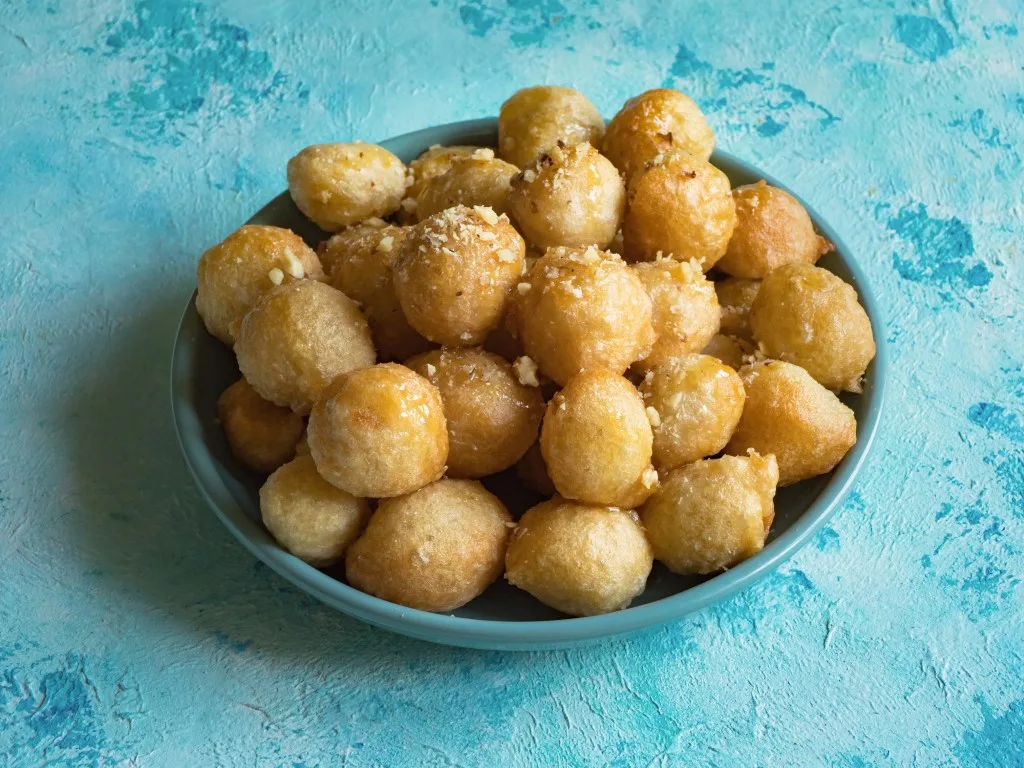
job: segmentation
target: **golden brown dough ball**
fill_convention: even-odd
[[[217,400],[218,419],[224,429],[230,449],[235,457],[252,470],[268,474],[293,458],[304,429],[304,419],[288,408],[276,405],[260,397],[245,379],[241,378],[225,390]]]
[[[691,354],[666,361],[651,371],[638,388],[646,405],[657,413],[654,426],[653,461],[660,470],[670,469],[716,454],[726,446],[741,417],[745,398],[743,382],[734,370],[713,357],[701,354]]]
[[[198,264],[196,308],[209,332],[228,345],[234,345],[242,320],[259,298],[276,286],[304,278],[323,279],[323,271],[316,253],[297,235],[290,230],[271,226],[244,225],[222,242],[206,251]]]
[[[715,143],[714,135],[704,115],[694,101],[680,92],[672,89],[654,89],[629,99],[608,125],[602,145],[602,151],[623,174],[627,181],[648,162],[660,154],[676,150],[690,154],[701,160],[710,159]]]
[[[550,497],[556,494],[556,490],[549,476],[538,441],[533,444],[519,461],[516,466],[516,474],[520,481],[528,488],[535,491],[543,496]]]
[[[353,496],[325,481],[317,472],[313,459],[309,456],[300,456],[277,469],[266,481],[259,493],[261,514],[265,527],[287,551],[311,565],[320,568],[328,566],[340,560],[349,546],[358,536],[370,513],[367,501]]]
[[[554,146],[512,180],[512,190],[508,200],[509,210],[526,239],[534,245],[545,248],[557,246],[580,247],[591,245],[604,248],[613,240],[621,222],[625,206],[625,185],[612,163],[589,144],[583,143],[572,147]]]
[[[437,388],[425,379],[402,365],[387,362],[339,376],[325,390],[310,415],[307,434],[312,456],[321,475],[332,484],[357,496],[375,498],[392,497],[412,492],[436,480],[444,473],[448,450],[448,439],[443,404]]]
[[[618,256],[589,247],[585,249],[554,248],[541,257],[517,286],[517,316],[521,338],[526,354],[537,363],[543,373],[562,385],[573,375],[582,370],[601,369],[622,373],[635,361],[648,353],[654,338],[651,301],[640,278]]]
[[[485,490],[478,481],[443,479],[405,496],[383,500],[371,518],[363,535],[349,548],[346,560],[346,576],[352,586],[382,599],[412,608],[436,612],[451,612],[477,597],[501,575],[506,548],[513,523],[510,515],[499,499]]]
[[[484,149],[467,158],[455,158],[446,172],[425,181],[417,197],[416,212],[420,221],[448,208],[460,205],[489,207],[499,214],[508,213],[508,198],[511,188],[511,180],[520,170],[515,166],[493,157],[493,150]]]
[[[478,156],[483,157],[489,152],[493,158],[493,151],[481,147],[465,145],[446,146],[434,145],[417,157],[408,167],[411,183],[406,192],[406,198],[402,203],[399,213],[403,218],[412,213],[411,223],[416,220],[415,213],[416,206],[408,201],[415,201],[428,180],[444,174],[455,161],[470,157],[480,150],[485,150]]]
[[[525,253],[525,244],[505,215],[498,216],[491,208],[458,206],[435,214],[411,229],[393,266],[396,295],[411,326],[430,341],[447,346],[473,346],[481,344],[489,333],[501,322],[510,300],[510,292],[519,280]]]
[[[449,439],[448,474],[453,477],[479,478],[504,470],[517,462],[536,439],[543,413],[544,403],[540,389],[520,384],[510,364],[498,356],[475,348],[462,349],[451,348],[427,352],[408,361],[408,367],[423,376],[438,388],[444,405]]]
[[[328,383],[341,373],[372,365],[375,361],[375,352],[367,323],[355,302],[331,286],[311,280],[300,280],[274,289],[261,298],[243,320],[235,349],[240,371],[261,396],[279,405],[288,406],[298,413],[306,414]]]
[[[632,261],[653,261],[660,254],[681,261],[697,260],[706,273],[724,254],[736,222],[735,208],[727,175],[704,160],[678,151],[657,156],[630,180],[628,188],[628,209],[623,225],[624,244],[627,258]]]
[[[672,259],[660,259],[654,262],[637,263],[633,268],[643,283],[652,301],[655,341],[650,353],[638,363],[640,368],[647,369],[688,353],[702,350],[719,329],[720,313],[714,284],[708,280],[695,262],[679,262]]]
[[[764,279],[750,312],[750,322],[754,337],[767,356],[799,365],[824,386],[834,391],[862,392],[862,375],[876,353],[871,323],[853,287],[827,270],[807,264],[793,264],[776,269]]]
[[[652,427],[644,404],[635,387],[625,378],[608,370],[584,371],[571,378],[549,403],[544,417],[540,441],[542,453],[551,479],[561,496],[593,503],[612,505],[619,503],[633,491],[637,481],[643,479],[652,457]],[[657,481],[648,474],[648,484]]]
[[[701,353],[716,358],[736,370],[751,361],[756,351],[752,344],[736,337],[720,333],[713,336]]]
[[[505,560],[506,578],[510,583],[526,591],[548,606],[573,616],[589,616],[624,609],[644,590],[653,564],[652,552],[634,513],[601,506],[592,506],[555,497],[532,508],[524,514],[512,535]]]
[[[499,154],[505,160],[523,169],[540,155],[550,150],[560,142],[569,147],[584,142],[598,146],[604,131],[604,119],[592,102],[581,92],[572,88],[553,86],[535,86],[519,90],[502,105],[498,118]]]
[[[857,441],[855,414],[831,392],[815,381],[803,368],[782,361],[769,361],[746,366],[740,372],[746,391],[746,400],[740,421],[724,451],[730,454],[745,455],[750,448],[763,455],[774,454],[778,463],[780,487],[829,472],[837,465]]]
[[[325,231],[332,232],[372,217],[383,217],[397,210],[406,191],[406,168],[399,158],[380,146],[359,142],[344,144],[323,144],[307,147],[288,162],[287,173],[290,195],[300,211]]]
[[[662,486],[642,508],[640,515],[655,557],[674,572],[681,574],[710,574],[736,565],[762,550],[774,515],[774,498],[778,476],[778,468],[774,456],[753,454],[746,456],[728,456],[700,461],[677,468],[668,475]]]
[[[721,332],[748,341],[753,339],[749,323],[749,311],[752,304],[757,295],[760,285],[760,280],[730,277],[715,282],[715,287],[721,312]]]
[[[815,232],[811,219],[801,203],[784,190],[769,185],[763,180],[755,184],[738,187],[733,192],[737,216],[737,223],[725,254],[715,266],[723,272],[741,278],[761,278],[783,265],[798,263],[813,264],[823,255],[833,249],[833,245]]]

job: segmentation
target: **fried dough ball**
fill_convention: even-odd
[[[708,574],[734,566],[761,550],[774,516],[774,498],[778,476],[778,468],[774,456],[752,453],[748,456],[728,456],[700,461],[677,468],[670,473],[660,489],[642,508],[640,515],[655,557],[676,574]]]
[[[679,152],[672,152],[657,156],[630,180],[628,187],[628,207],[623,226],[624,245],[627,258],[632,261],[652,261],[660,254],[682,261],[697,260],[706,273],[725,253],[736,222],[736,212],[727,176],[705,160]]]
[[[715,282],[715,288],[721,312],[721,332],[748,341],[753,339],[749,321],[749,312],[760,287],[760,280],[730,277]]]
[[[545,462],[538,441],[533,444],[519,461],[516,466],[516,474],[520,481],[527,487],[546,497],[551,497],[557,492],[548,474]]]
[[[498,356],[476,348],[462,349],[454,348],[427,352],[408,361],[408,367],[428,380],[438,388],[444,405],[449,440],[448,475],[454,477],[480,478],[501,471],[515,464],[535,441],[543,414],[544,402],[539,388],[525,386],[519,382],[510,364]]]
[[[436,612],[451,612],[477,597],[501,575],[506,547],[514,522],[502,502],[476,481],[442,479],[405,496],[383,500],[371,518],[363,535],[349,548],[346,560],[346,575],[350,584],[360,590],[394,603],[417,609]]]
[[[802,204],[786,191],[769,185],[763,180],[755,184],[738,187],[732,191],[736,207],[737,223],[725,254],[716,265],[723,272],[739,278],[762,278],[775,269],[787,264],[814,264],[820,257],[834,248],[831,242],[817,234],[809,216]]]
[[[224,429],[231,452],[239,461],[252,470],[263,473],[270,473],[293,458],[305,427],[303,418],[288,408],[276,405],[259,396],[244,378],[240,378],[220,395],[217,402],[218,420]]]
[[[261,488],[259,495],[262,518],[267,529],[287,551],[311,565],[320,568],[328,566],[340,560],[349,546],[357,537],[370,512],[367,501],[353,496],[325,481],[317,472],[313,459],[309,456],[300,456],[274,471]]]
[[[734,370],[713,357],[701,354],[692,354],[668,360],[652,370],[640,385],[639,390],[647,407],[655,409],[653,453],[654,464],[661,470],[671,469],[716,454],[726,446],[741,417],[745,398],[743,382]]]
[[[512,190],[508,200],[509,211],[527,240],[536,246],[545,248],[557,246],[580,247],[591,245],[604,248],[613,240],[621,222],[625,206],[625,186],[618,172],[612,164],[587,142],[566,148],[560,145],[552,147],[512,180]]]
[[[550,478],[562,496],[596,504],[614,505],[627,498],[650,465],[652,453],[652,427],[644,404],[635,387],[623,377],[604,369],[581,372],[570,379],[548,404],[541,431],[540,445]],[[657,481],[648,474],[646,478],[648,484]]]
[[[491,208],[458,206],[435,214],[411,229],[393,265],[396,295],[411,326],[429,340],[447,346],[473,346],[481,344],[489,333],[500,323],[510,301],[510,291],[520,279],[526,246],[505,215],[498,216]]]
[[[543,373],[559,384],[563,384],[573,375],[583,370],[604,369],[622,374],[633,362],[647,354],[654,339],[651,301],[640,278],[616,255],[589,247],[585,249],[554,248],[547,251],[517,286],[517,315],[521,339],[527,355],[537,363]]]
[[[653,89],[628,100],[608,125],[602,145],[602,151],[623,174],[627,181],[648,162],[660,154],[675,150],[690,154],[701,160],[710,159],[715,143],[714,135],[704,115],[694,101],[679,91],[669,89]]]
[[[626,608],[644,589],[653,564],[652,551],[633,513],[601,506],[592,506],[555,497],[532,508],[524,514],[512,535],[505,558],[506,579],[552,608],[574,616],[596,615]]]
[[[719,329],[720,313],[714,284],[706,278],[696,262],[679,262],[672,259],[660,259],[654,262],[637,263],[633,268],[643,283],[652,301],[655,342],[649,354],[638,364],[641,369],[648,369],[685,354],[702,350]]]
[[[301,280],[275,288],[260,299],[243,320],[235,349],[240,370],[256,391],[264,398],[303,414],[307,413],[328,383],[340,374],[375,363],[375,352],[367,323],[355,302],[331,286],[311,280]]]
[[[508,198],[511,188],[511,179],[520,171],[516,166],[493,157],[493,150],[484,149],[467,158],[454,158],[450,168],[442,174],[426,180],[418,194],[416,208],[417,217],[421,221],[443,210],[460,205],[469,207],[480,206],[489,207],[499,214],[508,213]]]
[[[780,487],[829,472],[837,465],[857,441],[855,414],[831,392],[814,380],[802,367],[775,360],[744,366],[739,372],[745,386],[746,400],[740,421],[724,451],[729,454],[744,455],[751,449],[763,455],[774,454],[778,463]]]
[[[302,213],[325,231],[332,232],[372,217],[383,217],[395,211],[405,195],[406,168],[399,158],[380,146],[359,142],[344,144],[323,144],[307,147],[289,161],[287,168],[289,191],[293,200]]]
[[[493,151],[481,147],[465,145],[445,146],[436,145],[427,149],[408,165],[408,171],[413,181],[406,191],[407,197],[416,199],[427,181],[443,174],[449,170],[455,161],[470,157],[481,150],[479,157],[487,157],[488,151],[493,158]]]
[[[316,253],[297,235],[290,230],[271,226],[245,225],[203,254],[198,264],[196,307],[208,331],[229,346],[235,343],[241,321],[258,299],[277,285],[305,278],[321,280],[324,273]]]
[[[876,352],[871,323],[853,287],[829,271],[808,264],[793,264],[776,269],[764,279],[750,312],[750,322],[755,338],[767,356],[799,365],[820,383],[834,391],[862,392],[862,377]]]
[[[308,442],[319,472],[330,483],[357,496],[375,498],[392,497],[412,492],[438,479],[444,472],[449,447],[443,404],[439,391],[433,384],[404,366],[386,362],[339,376],[326,389],[311,413],[308,426]]]
[[[755,348],[748,341],[720,333],[712,337],[701,353],[716,358],[736,370],[749,362],[755,352]]]
[[[579,91],[571,88],[554,86],[535,86],[519,90],[502,105],[498,118],[499,154],[503,159],[521,168],[526,167],[539,156],[561,143],[569,147],[586,141],[597,147],[604,132],[604,119],[592,102]]]

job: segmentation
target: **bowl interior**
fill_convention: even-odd
[[[836,243],[837,249],[818,263],[857,287],[873,323],[880,354],[865,376],[865,393],[842,398],[855,413],[858,421],[858,444],[835,472],[779,490],[776,499],[776,515],[765,551],[736,568],[713,577],[681,577],[656,564],[644,593],[626,611],[604,617],[569,619],[501,580],[477,599],[455,612],[454,617],[500,623],[522,622],[565,625],[589,622],[595,626],[583,634],[621,632],[675,617],[737,589],[768,570],[807,540],[841,499],[864,456],[874,432],[882,399],[883,336],[877,310],[863,286],[858,270],[835,233],[808,208],[819,230]],[[206,332],[195,309],[194,295],[184,314],[175,347],[173,392],[176,420],[186,457],[203,493],[228,527],[258,556],[301,587],[341,608],[372,622],[432,640],[498,648],[503,643],[459,638],[456,628],[464,629],[469,625],[452,623],[452,637],[444,637],[444,625],[435,625],[438,617],[398,607],[357,592],[343,583],[341,573],[320,573],[280,550],[261,526],[257,492],[264,479],[241,466],[232,456],[216,419],[216,399],[239,375],[233,352]],[[491,118],[423,130],[381,143],[408,163],[431,144],[461,144],[496,145],[496,122]],[[253,216],[248,222],[286,227],[296,231],[313,246],[328,236],[304,217],[284,192]],[[540,498],[520,485],[511,471],[484,481],[506,501],[517,516]],[[711,161],[725,172],[734,186],[767,179],[769,183],[785,186],[724,152],[716,152]],[[643,617],[597,627],[598,620],[643,613]],[[545,631],[547,643],[561,637]],[[666,599],[678,601],[668,609]]]

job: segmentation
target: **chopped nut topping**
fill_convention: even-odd
[[[281,285],[283,281],[284,277],[284,272],[280,269],[275,267],[268,272],[268,276],[271,282],[275,285]]]
[[[497,239],[496,233],[492,232],[483,231],[478,234],[478,239],[485,241],[493,241]]]
[[[384,253],[388,253],[392,250],[394,242],[393,236],[384,236],[380,241],[377,246],[377,250]]]
[[[525,282],[521,282],[517,285],[517,289],[520,295],[524,295],[530,291],[532,287],[531,283]]]
[[[432,377],[436,374],[437,370],[433,364],[427,363],[425,367],[426,372],[428,377]]]
[[[659,482],[659,477],[657,472],[653,466],[649,466],[643,473],[641,477],[641,481],[644,487],[649,489],[655,486]]]
[[[411,197],[407,197],[402,200],[400,205],[405,212],[410,213],[414,212],[419,204],[416,199]]]
[[[498,222],[498,216],[490,206],[473,206],[474,211],[486,222],[491,225],[496,225]]]
[[[660,415],[656,409],[652,406],[648,406],[646,409],[647,416],[650,423],[652,427],[658,427],[661,423],[661,419]]]
[[[498,251],[497,256],[500,261],[508,263],[515,261],[515,255],[512,250],[506,249],[502,249]]]
[[[495,156],[494,150],[490,148],[478,148],[473,152],[471,156],[473,159],[484,160],[493,160]]]
[[[539,387],[540,383],[537,375],[538,369],[537,364],[528,356],[521,356],[515,360],[513,367],[517,375],[519,382],[524,386]]]
[[[528,183],[533,183],[536,179],[536,173],[531,169],[527,169],[523,171],[522,179]]]

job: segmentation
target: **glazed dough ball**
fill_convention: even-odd
[[[520,170],[515,166],[493,157],[493,150],[484,149],[467,158],[455,158],[446,172],[425,181],[417,197],[416,212],[420,221],[446,209],[461,205],[469,207],[480,206],[489,207],[499,214],[508,213],[508,198],[511,188],[511,180]]]
[[[561,143],[569,147],[586,141],[597,147],[604,132],[604,118],[590,100],[579,91],[571,88],[552,86],[536,86],[519,90],[502,105],[498,118],[499,154],[503,159],[521,168],[526,167],[539,156]]]
[[[648,353],[654,338],[651,301],[640,278],[616,255],[590,247],[586,249],[552,248],[540,259],[517,286],[517,315],[521,339],[526,353],[548,377],[561,385],[581,370],[605,369],[621,374],[635,361]]]
[[[550,497],[556,494],[556,490],[549,476],[538,441],[531,446],[516,465],[516,474],[520,481],[528,488],[535,491],[543,496]]]
[[[736,370],[751,361],[756,351],[753,345],[746,341],[733,336],[725,335],[720,333],[715,335],[704,348],[702,354],[714,357]]]
[[[710,574],[736,565],[762,550],[774,515],[774,498],[778,476],[778,468],[774,457],[752,453],[748,456],[728,456],[700,461],[677,468],[670,473],[661,487],[640,511],[641,519],[656,558],[674,572],[681,574]]]
[[[602,151],[623,174],[627,181],[648,162],[660,154],[675,150],[687,153],[701,160],[708,160],[714,148],[714,135],[699,107],[686,95],[671,89],[655,89],[631,98],[609,123],[602,145]]]
[[[370,513],[367,501],[353,496],[325,481],[317,472],[313,459],[308,456],[300,456],[276,470],[267,480],[260,490],[259,496],[262,519],[269,532],[287,551],[319,569],[340,561],[349,545],[357,538]]]
[[[760,287],[760,280],[728,277],[715,283],[715,287],[721,311],[721,332],[748,341],[753,339],[749,323],[749,312]]]
[[[643,283],[652,301],[655,342],[650,352],[639,364],[640,369],[647,369],[688,353],[702,350],[719,329],[720,315],[714,284],[706,278],[696,262],[679,262],[672,259],[660,259],[654,262],[639,263],[632,267]]]
[[[323,144],[307,147],[289,161],[287,168],[289,191],[293,200],[302,213],[325,231],[332,232],[372,217],[383,217],[395,211],[406,193],[406,168],[397,156],[377,145],[358,142],[345,144]]]
[[[862,375],[876,353],[871,323],[853,287],[827,270],[807,264],[793,264],[776,269],[764,279],[750,312],[750,322],[754,337],[767,356],[799,365],[824,386],[834,391],[862,392]]]
[[[412,492],[438,479],[444,472],[449,447],[443,404],[437,388],[428,381],[402,365],[387,362],[337,377],[326,389],[311,413],[307,433],[312,456],[321,475],[332,484],[357,496],[375,498],[392,497]]]
[[[540,442],[548,472],[559,493],[564,497],[599,504],[614,505],[625,499],[648,469],[652,454],[652,428],[645,406],[635,387],[625,378],[609,371],[595,370],[576,374],[551,400],[544,416]],[[657,480],[647,475],[648,484]]]
[[[547,248],[557,246],[580,247],[591,245],[604,248],[613,240],[621,222],[625,205],[625,186],[615,167],[587,142],[566,148],[556,144],[512,180],[512,191],[508,199],[509,210],[526,239],[536,246]]]
[[[831,471],[854,445],[857,439],[855,414],[831,392],[815,381],[803,368],[782,361],[768,361],[743,367],[739,372],[745,386],[746,400],[740,421],[724,451],[730,454],[745,455],[750,448],[763,455],[774,454],[778,462],[779,486],[785,486]]]
[[[230,449],[235,457],[250,469],[264,473],[271,472],[292,459],[304,429],[304,418],[287,408],[276,405],[260,397],[243,377],[226,389],[219,397],[217,403],[218,420],[224,429]]]
[[[623,227],[624,246],[627,258],[632,261],[652,261],[660,254],[681,261],[697,260],[706,272],[724,255],[737,219],[728,178],[723,172],[704,160],[679,152],[658,155],[630,180],[628,188],[628,208]]]
[[[222,242],[206,251],[198,264],[196,308],[209,332],[228,345],[235,343],[241,321],[258,299],[277,285],[304,278],[323,279],[323,271],[318,257],[300,237],[289,230],[272,226],[244,225]]]
[[[823,255],[834,249],[833,245],[815,232],[811,219],[801,203],[784,190],[769,185],[763,180],[755,184],[738,187],[732,192],[736,207],[737,222],[725,255],[716,266],[725,273],[742,278],[761,278],[783,265],[796,263],[813,264]]]
[[[448,476],[476,478],[496,473],[514,465],[535,441],[543,414],[544,402],[539,388],[525,386],[519,382],[510,364],[498,356],[476,348],[432,350],[407,362],[408,367],[423,376],[438,388],[444,405],[449,441]]]
[[[532,508],[523,515],[511,538],[505,560],[506,578],[510,583],[526,591],[548,606],[574,616],[596,615],[626,608],[644,590],[653,562],[652,552],[634,513],[574,502],[556,497]]]
[[[654,420],[653,461],[658,470],[670,469],[716,454],[726,446],[741,417],[745,398],[743,382],[734,370],[713,357],[701,354],[690,354],[667,361],[652,370],[641,384],[639,390],[647,407],[659,414]]]
[[[470,157],[481,150],[480,157],[487,157],[488,151],[493,158],[493,151],[481,147],[465,145],[446,146],[434,145],[417,157],[408,167],[411,183],[406,192],[407,198],[416,199],[427,181],[443,174],[449,170],[455,161]]]
[[[364,533],[349,549],[346,559],[346,576],[351,585],[374,596],[415,609],[438,612],[453,611],[477,597],[501,575],[507,543],[514,524],[502,502],[476,481],[443,479],[407,495],[382,501],[370,520]]]
[[[472,346],[481,344],[489,332],[500,323],[510,301],[510,292],[520,278],[526,245],[504,215],[498,216],[491,208],[457,206],[432,216],[411,229],[393,265],[396,295],[411,326],[430,341],[448,346]]]
[[[368,326],[356,303],[335,288],[313,280],[300,280],[274,289],[261,298],[243,320],[235,349],[241,372],[261,396],[279,405],[288,406],[298,413],[307,413],[328,383],[340,374],[375,363],[375,353]]]

